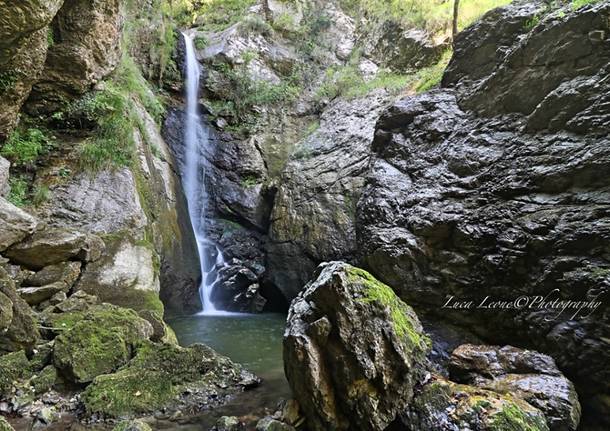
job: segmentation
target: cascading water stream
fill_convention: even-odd
[[[186,76],[185,89],[186,105],[184,126],[184,163],[182,175],[182,182],[187,201],[189,214],[193,228],[199,252],[202,280],[199,291],[203,308],[202,314],[211,315],[221,315],[229,313],[216,309],[210,297],[212,288],[217,278],[213,275],[218,268],[222,267],[225,263],[221,251],[206,237],[205,228],[205,216],[207,200],[207,193],[205,187],[205,165],[203,161],[205,150],[209,144],[209,130],[202,122],[198,112],[198,103],[199,83],[201,72],[200,66],[196,58],[193,39],[183,32],[186,50]],[[215,249],[215,253],[209,253],[209,249]],[[215,258],[211,257],[215,254]]]

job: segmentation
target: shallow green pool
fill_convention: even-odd
[[[168,322],[175,332],[181,345],[186,346],[197,342],[206,344],[222,354],[243,365],[263,379],[263,383],[259,387],[238,396],[232,402],[221,408],[202,416],[197,425],[211,426],[219,416],[228,415],[241,417],[250,416],[262,416],[272,413],[279,401],[290,397],[290,391],[283,371],[282,348],[282,338],[285,325],[286,315],[273,313],[255,315],[240,314],[224,316],[213,316],[199,315],[169,318]]]

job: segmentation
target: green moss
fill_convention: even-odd
[[[54,366],[50,365],[41,370],[39,373],[30,380],[30,384],[34,390],[36,394],[41,394],[46,392],[52,388],[56,381],[57,377],[57,372]]]
[[[549,429],[546,424],[540,416],[532,416],[525,413],[520,407],[510,401],[501,411],[494,415],[489,427],[489,431],[545,431]]]
[[[576,10],[588,5],[593,4],[599,3],[601,0],[572,0],[571,4],[572,10]]]
[[[68,331],[59,335],[55,340],[54,357],[54,362],[57,367],[67,373],[73,382],[84,383],[92,381],[96,376],[112,372],[129,360],[130,352],[122,331],[116,328],[100,326],[98,322],[82,321],[77,323]]]
[[[370,273],[359,268],[350,267],[348,274],[349,282],[364,285],[365,289],[363,301],[368,302],[376,302],[389,309],[393,327],[397,335],[408,339],[413,347],[423,347],[430,343],[429,339],[418,330],[413,320],[417,318],[412,308],[399,299],[392,289],[388,286],[374,278]]]
[[[15,352],[6,354],[0,357],[0,396],[7,394],[13,385],[13,382],[20,379],[25,376],[29,369],[29,362],[24,350]]]
[[[179,391],[181,385],[191,382],[202,380],[203,376],[216,364],[213,354],[204,346],[196,345],[186,349],[179,347],[165,344],[161,345],[149,342],[145,342],[139,345],[136,356],[128,365],[112,375],[98,376],[82,395],[87,411],[113,416],[154,411],[173,399]]]
[[[0,93],[3,93],[13,88],[18,79],[18,74],[14,71],[6,71],[0,73]]]
[[[99,376],[87,388],[81,397],[89,413],[100,413],[111,416],[119,416],[127,414],[148,412],[160,408],[176,395],[176,390],[168,379],[166,374],[149,370],[145,370],[129,367],[112,374]]]
[[[437,64],[420,70],[415,76],[415,82],[414,86],[415,91],[419,93],[427,91],[439,85],[445,70],[451,58],[452,51],[448,49],[443,55]]]

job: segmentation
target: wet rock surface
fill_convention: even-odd
[[[543,87],[533,90],[539,80],[523,79],[519,67],[512,72],[509,63],[526,62],[533,49],[538,53],[537,62],[543,62],[554,50],[536,50],[538,46],[562,47],[548,40],[564,30],[572,42],[584,46],[586,55],[595,52],[594,67],[584,66],[585,81],[596,81],[599,63],[607,61],[607,49],[590,42],[588,23],[603,30],[610,8],[605,2],[564,14],[563,18],[545,17],[532,33],[522,38],[502,37],[515,48],[501,52],[489,78],[479,84],[477,75],[469,78],[470,69],[454,59],[445,76],[448,85],[462,72],[457,91],[449,88],[401,100],[380,116],[373,144],[374,155],[364,192],[358,206],[358,241],[363,263],[404,298],[444,317],[470,326],[481,336],[495,343],[522,343],[551,355],[585,398],[608,391],[608,359],[604,334],[608,334],[607,301],[609,264],[605,244],[610,237],[607,207],[609,183],[594,173],[608,168],[608,130],[596,128],[584,136],[565,122],[553,121],[537,134],[526,131],[535,114],[480,117],[462,108],[477,109],[478,100],[491,100],[489,82],[505,82],[502,95],[514,103],[509,112],[532,113],[532,104],[543,103],[544,94],[562,94],[562,84],[572,80],[569,64],[549,62],[539,70],[554,75],[548,82],[558,89]],[[583,309],[578,313],[551,307],[516,307],[501,310],[476,308],[486,296],[512,302],[522,295],[551,299],[598,302],[597,309]],[[474,45],[469,42],[503,29],[474,25],[455,43],[464,55],[479,55],[485,44]],[[576,118],[588,118],[588,124],[597,124],[597,104],[588,102],[577,106]],[[441,309],[452,295],[456,301],[473,302],[471,310]],[[520,4],[489,15],[527,17]],[[481,112],[492,114],[491,106],[481,102]],[[568,106],[569,96],[561,102]],[[498,103],[494,109],[509,105]]]
[[[356,252],[355,211],[369,163],[369,148],[377,118],[393,97],[382,90],[363,98],[352,100],[338,100],[332,103],[322,115],[319,128],[299,144],[295,157],[287,165],[281,177],[272,212],[269,239],[266,248],[269,280],[277,286],[289,301],[294,298],[308,280],[319,262],[354,256]]]
[[[519,349],[509,346],[504,347],[463,345],[453,351],[449,367],[451,378],[455,381],[494,391],[504,395],[509,394],[525,401],[543,413],[550,430],[576,430],[580,421],[581,408],[573,384],[562,375],[551,358],[537,352]]]
[[[426,430],[459,431],[469,429],[475,429],[483,431],[506,430],[518,430],[549,431],[544,415],[537,409],[525,402],[509,395],[504,396],[493,392],[464,385],[459,385],[438,377],[434,378],[416,391],[414,400],[397,421],[395,426],[408,430]]]
[[[429,341],[422,331],[419,321],[411,308],[398,299],[388,286],[382,284],[364,271],[340,262],[333,262],[319,266],[315,278],[291,304],[284,340],[284,360],[286,376],[308,422],[308,428],[315,430],[340,429],[360,429],[383,430],[393,421],[397,413],[405,408],[412,399],[414,386],[425,376],[425,357],[429,349]]]

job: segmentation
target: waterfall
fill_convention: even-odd
[[[209,144],[209,129],[202,123],[198,110],[198,98],[201,69],[195,55],[193,39],[183,32],[186,49],[186,62],[185,72],[186,76],[185,89],[186,104],[184,126],[184,156],[182,174],[183,187],[187,201],[189,215],[193,228],[199,253],[202,279],[199,291],[203,308],[202,314],[225,314],[225,312],[216,309],[210,298],[212,287],[217,280],[216,270],[225,265],[222,253],[206,236],[205,227],[206,208],[208,197],[205,185],[205,170],[204,155]]]

